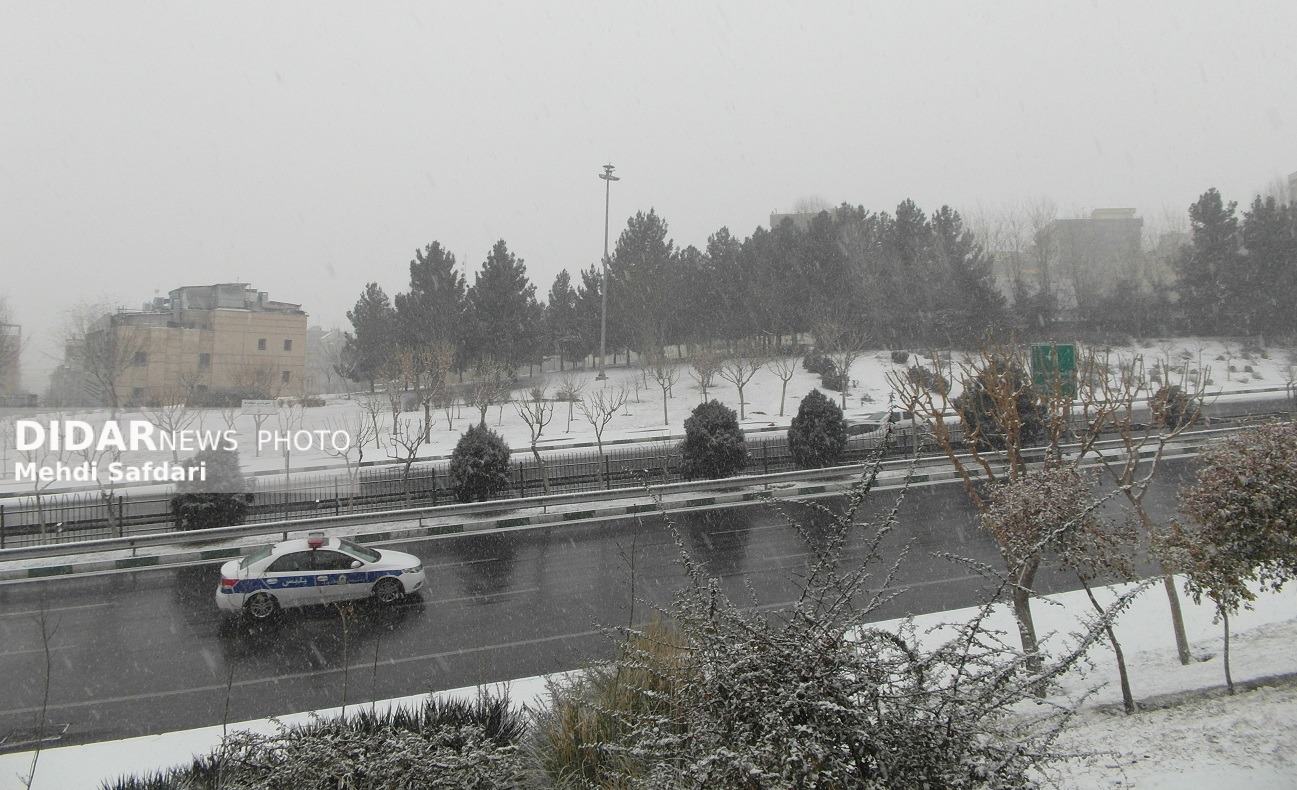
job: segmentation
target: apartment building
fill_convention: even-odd
[[[122,404],[167,401],[215,391],[274,396],[303,394],[306,381],[306,342],[308,317],[299,304],[269,300],[268,294],[243,282],[181,287],[147,304],[139,312],[121,312],[104,317],[88,336],[79,353],[81,366],[90,374],[84,378],[96,401]],[[110,386],[116,393],[104,392]]]

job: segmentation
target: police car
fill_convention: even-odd
[[[250,555],[224,563],[215,596],[216,603],[222,610],[245,613],[254,619],[263,620],[272,616],[281,608],[354,600],[372,596],[385,605],[393,603],[421,588],[426,580],[423,565],[417,557],[403,552],[371,549],[341,538],[328,538],[322,533],[312,533],[305,539],[291,540],[264,547]]]

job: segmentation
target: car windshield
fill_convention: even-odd
[[[345,539],[339,539],[339,545],[340,549],[345,552],[366,562],[377,562],[380,558],[379,553],[371,549],[366,548]]]
[[[269,546],[265,546],[257,551],[241,559],[239,563],[239,568],[244,569],[248,568],[249,566],[270,556],[273,547]]]

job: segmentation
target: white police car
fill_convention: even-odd
[[[375,597],[380,603],[391,604],[420,589],[426,580],[421,561],[415,556],[398,551],[370,549],[344,539],[325,537],[323,533],[312,533],[305,539],[292,540],[265,547],[243,558],[226,562],[221,568],[221,576],[215,595],[217,606],[223,610],[246,613],[255,620],[270,618],[278,609]]]

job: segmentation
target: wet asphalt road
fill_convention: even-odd
[[[223,622],[213,601],[218,566],[137,572],[0,586],[0,735],[33,725],[43,705],[50,723],[70,725],[63,743],[98,741],[264,717],[567,670],[609,655],[611,643],[600,627],[644,619],[646,607],[635,598],[667,604],[685,582],[675,543],[660,514],[580,525],[465,535],[397,544],[424,559],[429,583],[419,596],[389,610],[361,601],[345,619],[331,606],[289,611],[263,627]],[[909,545],[894,586],[907,589],[876,612],[879,619],[973,605],[986,585],[968,566],[936,555],[944,552],[999,566],[993,542],[976,527],[973,507],[958,484],[912,487],[900,508],[898,526],[883,545],[889,561]],[[685,548],[741,603],[750,601],[741,581],[749,578],[759,607],[773,609],[794,599],[813,552],[784,515],[767,505],[678,514],[675,518]],[[1154,511],[1167,516],[1189,464],[1176,461],[1148,497]],[[809,525],[810,540],[821,537],[824,520],[805,505],[789,505],[786,512]],[[1045,593],[1075,588],[1073,577],[1043,570],[1036,588]],[[866,508],[881,513],[895,502],[891,492],[881,491]],[[864,554],[864,535],[857,530],[846,554],[857,562]],[[817,501],[841,508],[842,498]]]

